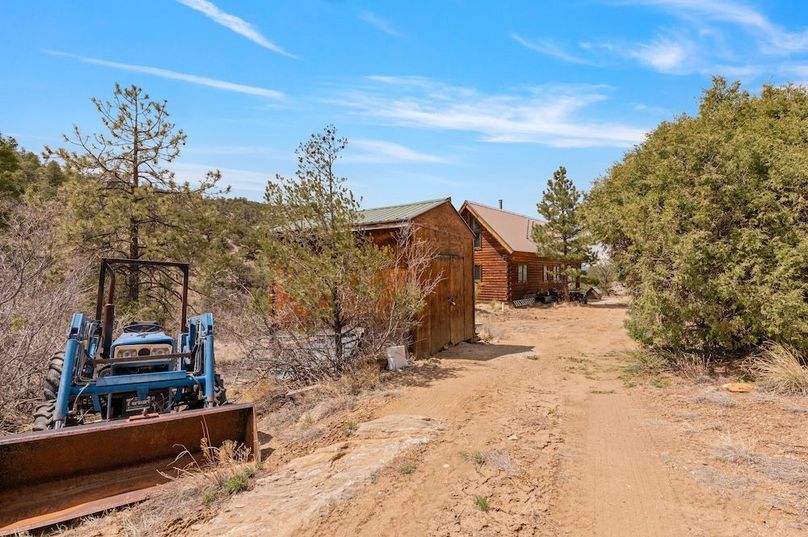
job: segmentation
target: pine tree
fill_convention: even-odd
[[[68,243],[86,253],[135,259],[164,259],[189,260],[200,255],[213,239],[205,223],[211,209],[204,204],[205,196],[218,194],[219,171],[213,171],[195,185],[177,183],[172,172],[166,166],[175,160],[186,141],[186,134],[170,122],[166,102],[153,100],[138,86],[123,88],[116,83],[111,101],[92,99],[105,131],[86,135],[75,125],[71,136],[65,135],[63,140],[73,148],[45,149],[46,155],[60,159],[75,176],[62,191],[67,212],[63,232]],[[153,275],[134,268],[128,272],[125,288],[127,302],[134,311],[139,303],[150,303],[150,308],[165,309],[169,307],[166,290],[171,288],[170,274]]]
[[[589,237],[583,227],[579,212],[583,196],[568,177],[565,167],[561,166],[553,173],[553,177],[549,179],[541,200],[537,205],[538,214],[544,218],[544,223],[533,228],[533,239],[537,246],[537,254],[541,257],[546,257],[560,260],[564,263],[566,281],[579,278],[581,265],[592,259]],[[568,289],[565,285],[564,292],[568,295]]]
[[[264,251],[276,297],[275,314],[282,330],[310,335],[327,335],[333,340],[333,353],[330,374],[339,374],[349,365],[349,359],[344,354],[345,341],[356,329],[365,325],[386,288],[381,276],[391,266],[390,252],[377,248],[365,237],[357,232],[360,215],[358,202],[345,184],[346,178],[335,175],[334,166],[348,141],[338,137],[334,126],[329,126],[321,133],[315,134],[298,149],[298,169],[294,178],[277,177],[277,181],[268,183],[265,194],[268,230]]]

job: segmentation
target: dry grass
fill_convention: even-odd
[[[479,466],[485,465],[486,461],[486,456],[480,451],[467,451],[465,450],[460,452],[460,456],[464,461],[471,462]]]
[[[214,516],[227,498],[250,487],[259,466],[248,463],[249,451],[233,442],[225,442],[221,447],[215,448],[204,444],[201,457],[193,458],[191,463],[179,472],[179,476],[169,476],[173,479],[161,488],[158,494],[146,501],[119,512],[115,512],[103,517],[90,517],[74,528],[62,529],[60,535],[71,537],[107,534],[121,535],[127,537],[168,536],[184,533],[194,524]]]
[[[489,342],[496,341],[502,338],[504,334],[504,330],[500,327],[495,325],[489,324],[482,324],[477,331],[477,335],[481,340],[485,342]]]
[[[388,375],[381,367],[378,362],[372,360],[368,360],[353,365],[340,377],[334,380],[325,382],[321,384],[321,390],[324,394],[334,396],[354,396],[364,392],[374,390],[381,387]]]
[[[487,465],[500,470],[508,474],[515,474],[517,471],[517,464],[512,459],[505,449],[498,448],[491,451],[485,455],[485,462]]]
[[[693,399],[694,403],[716,405],[721,407],[728,408],[735,406],[735,402],[729,394],[728,392],[718,390],[714,387],[705,387],[702,392],[694,396]]]
[[[712,382],[712,370],[710,360],[706,357],[698,354],[681,351],[673,351],[642,349],[626,352],[626,365],[620,378],[627,387],[632,387],[640,380],[648,380],[654,387],[663,388],[669,386],[669,380],[661,375],[665,374],[671,374],[696,383]]]
[[[793,486],[797,490],[802,490],[808,483],[808,463],[793,458],[785,457],[769,457],[760,461],[758,467],[759,471],[771,479],[775,481]]]
[[[246,488],[247,480],[258,470],[256,465],[248,465],[251,455],[250,450],[244,446],[228,440],[218,447],[210,446],[204,437],[201,443],[201,458],[196,458],[187,450],[177,456],[177,461],[188,456],[192,461],[178,472],[181,479],[197,482],[197,488],[203,490],[203,498],[208,504],[222,493],[228,495],[238,492]],[[167,474],[162,474],[172,479],[177,479]]]
[[[724,462],[739,464],[751,464],[755,463],[759,460],[759,456],[754,451],[754,444],[748,440],[727,435],[722,437],[712,445],[712,451],[715,458]]]
[[[795,349],[775,343],[767,344],[754,362],[753,369],[760,387],[779,393],[788,394],[799,394],[804,395],[808,394],[808,368],[802,365],[804,359]]]

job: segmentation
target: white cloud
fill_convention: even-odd
[[[578,119],[577,113],[588,106],[607,99],[598,86],[557,86],[549,85],[524,89],[520,92],[505,94],[485,94],[469,88],[451,86],[420,77],[377,77],[370,78],[377,86],[345,92],[339,99],[328,102],[348,107],[366,118],[397,126],[477,133],[482,141],[502,143],[531,143],[559,147],[577,147],[600,146],[629,147],[642,141],[645,130],[628,124]]]
[[[282,55],[292,58],[296,57],[268,39],[263,35],[251,24],[239,17],[225,12],[208,0],[176,0],[180,3],[190,8],[200,12],[218,24],[242,36],[267,49]]]
[[[174,172],[177,180],[181,182],[187,181],[192,184],[198,183],[209,171],[218,169],[222,175],[221,186],[231,186],[234,194],[255,198],[260,198],[269,179],[275,175],[258,171],[219,167],[205,164],[195,163],[175,162],[170,165],[170,169]]]
[[[346,155],[343,160],[346,162],[365,163],[444,163],[449,162],[446,158],[436,155],[420,152],[405,146],[387,141],[364,139],[350,139]],[[359,148],[358,154],[352,151],[353,147]]]
[[[515,33],[511,33],[510,37],[515,41],[524,47],[537,53],[557,58],[567,62],[579,64],[589,64],[590,62],[580,57],[565,51],[560,45],[553,41],[548,39],[534,40],[528,40]]]
[[[675,72],[681,70],[688,58],[688,51],[686,46],[681,42],[674,41],[662,38],[650,42],[633,46],[625,50],[626,55],[636,59],[645,65],[662,72]]]
[[[403,37],[403,34],[395,28],[391,22],[369,11],[362,11],[359,15],[359,19],[373,26],[384,33],[394,37]]]
[[[50,55],[70,58],[86,63],[121,70],[141,73],[168,79],[181,81],[231,92],[241,93],[276,99],[281,99],[286,96],[280,91],[259,87],[241,84],[190,74],[173,71],[160,68],[133,64],[127,64],[89,57],[85,57],[68,53],[46,49],[42,51]]]
[[[628,3],[657,6],[667,9],[675,15],[688,18],[698,17],[741,26],[756,35],[762,52],[766,54],[789,54],[808,51],[808,31],[790,32],[772,21],[762,13],[745,4],[726,0],[628,0]]]

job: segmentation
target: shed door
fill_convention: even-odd
[[[428,323],[429,323],[428,343],[429,353],[433,354],[439,351],[448,344],[456,344],[466,339],[466,313],[467,301],[471,299],[466,291],[468,280],[471,274],[466,275],[464,271],[466,267],[462,256],[439,254],[433,263],[433,267],[440,272],[440,279],[429,301]]]
[[[456,344],[464,340],[465,309],[467,297],[465,296],[464,259],[459,256],[442,256],[445,279],[445,297],[448,317],[444,322],[448,321],[448,327],[447,342]]]

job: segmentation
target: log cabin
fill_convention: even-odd
[[[407,204],[363,210],[361,216],[360,230],[368,234],[376,245],[396,248],[398,244],[397,235],[405,226],[410,226],[413,238],[423,240],[435,255],[429,273],[441,275],[438,284],[429,297],[419,325],[412,336],[411,351],[417,357],[429,357],[448,346],[472,339],[475,333],[473,266],[473,233],[452,204],[450,197]]]
[[[554,290],[560,294],[565,284],[563,272],[563,265],[561,261],[537,256],[537,247],[532,238],[533,227],[543,223],[531,217],[470,201],[465,201],[459,212],[474,234],[473,247],[475,296],[478,300],[510,302],[542,293],[546,294]]]

